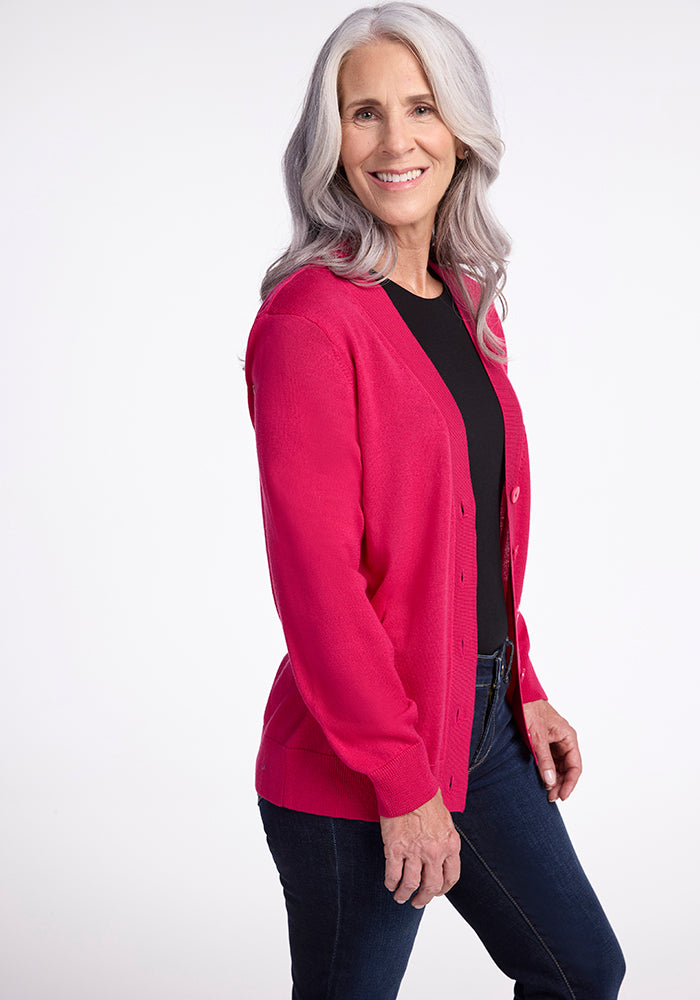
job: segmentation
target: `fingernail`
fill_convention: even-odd
[[[552,770],[544,770],[544,777],[545,783],[548,787],[554,785],[555,779],[555,772]]]

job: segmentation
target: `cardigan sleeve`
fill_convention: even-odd
[[[522,591],[524,572],[524,553],[517,566],[510,566],[510,573],[514,576],[513,586],[515,606],[513,610],[515,622],[519,692],[522,702],[526,703],[542,699],[547,701],[547,695],[536,674],[529,655],[530,643],[526,622],[518,607]],[[527,440],[523,430],[523,445],[520,462],[527,472],[527,491],[520,501],[520,508],[525,502],[527,505],[527,523],[529,527],[530,467]],[[502,325],[495,307],[492,303],[487,314],[487,324],[494,335],[505,345],[505,338]],[[507,362],[504,367],[507,374]]]
[[[349,767],[368,776],[374,786],[380,815],[391,816],[407,813],[432,798],[438,789],[425,745],[417,730],[418,708],[406,693],[394,665],[394,648],[366,594],[366,581],[360,569],[364,526],[362,503],[362,457],[358,437],[355,377],[350,356],[335,346],[323,329],[309,319],[266,311],[259,315],[250,337],[246,367],[260,473],[264,528],[274,599],[282,623],[295,681],[307,708],[320,725],[333,751]]]
[[[532,665],[529,654],[530,644],[525,618],[518,612],[516,616],[516,626],[518,650],[518,660],[519,678],[521,698],[524,703],[540,700],[548,700],[547,695],[540,682]]]

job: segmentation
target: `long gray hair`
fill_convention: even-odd
[[[494,360],[505,361],[504,343],[489,329],[486,320],[488,309],[497,297],[505,314],[506,304],[502,293],[511,241],[488,207],[487,189],[497,176],[503,150],[484,69],[472,45],[455,25],[434,11],[407,2],[390,2],[380,6],[359,9],[345,19],[324,43],[311,76],[299,121],[284,155],[285,184],[292,214],[293,232],[290,247],[269,267],[260,289],[263,299],[283,279],[307,264],[325,265],[336,274],[359,283],[377,283],[390,275],[397,262],[397,247],[390,227],[364,207],[351,188],[340,165],[341,133],[338,92],[339,74],[348,55],[360,46],[382,39],[402,42],[418,60],[430,84],[440,117],[453,134],[468,149],[466,159],[457,161],[454,175],[437,211],[430,257],[454,275],[453,289],[475,321],[478,342],[483,352]],[[480,294],[476,307],[464,283],[465,273],[479,284]]]

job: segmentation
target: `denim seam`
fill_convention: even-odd
[[[489,721],[489,725],[491,726],[491,736],[487,746],[484,750],[480,745],[476,756],[479,757],[479,752],[483,755],[477,760],[475,762],[469,770],[469,773],[486,761],[493,747],[496,735],[496,727],[495,710],[492,717]]]
[[[484,725],[484,730],[478,744],[474,757],[474,761],[468,768],[468,774],[470,774],[486,760],[494,743],[496,732],[496,725],[497,703],[498,692],[494,690],[487,712]],[[484,747],[487,740],[489,727],[491,730],[491,736],[488,745],[484,753]]]
[[[486,870],[515,908],[529,927],[549,956],[559,972],[570,994],[572,1000],[576,1000],[574,992],[561,966],[552,951],[529,919],[524,911],[485,860],[479,853],[461,828],[455,823],[455,827],[464,841],[470,848]]]
[[[340,874],[338,855],[336,833],[335,826],[335,821],[333,817],[329,817],[335,869],[337,901],[336,914],[336,923],[332,954],[329,966],[329,975],[326,994],[326,1000],[331,1000],[333,983],[332,983],[340,933],[341,911]]]

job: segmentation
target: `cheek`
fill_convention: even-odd
[[[365,160],[370,150],[370,144],[367,140],[367,137],[356,135],[343,136],[341,143],[340,161],[344,166],[347,171],[359,170],[363,161]]]

